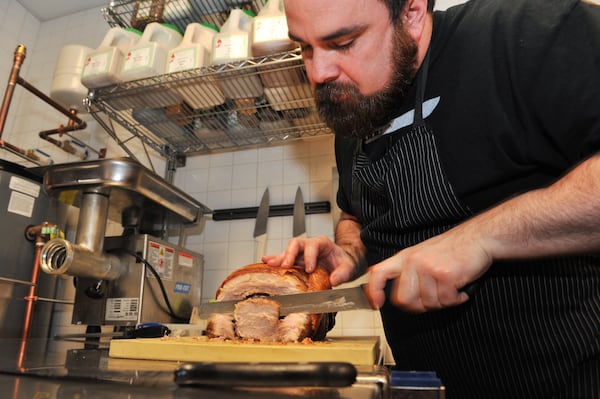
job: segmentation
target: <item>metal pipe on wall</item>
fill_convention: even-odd
[[[26,49],[24,45],[18,45],[14,54],[13,66],[10,74],[2,105],[0,109],[0,148],[3,148],[18,156],[36,164],[41,165],[42,163],[39,157],[35,156],[31,150],[25,150],[2,140],[2,137],[13,95],[15,87],[18,84],[69,118],[68,126],[42,132],[40,132],[40,137],[48,141],[69,153],[79,156],[82,159],[86,159],[88,155],[82,156],[70,142],[63,142],[51,139],[48,135],[78,130],[82,130],[87,127],[87,123],[78,117],[76,111],[67,109],[19,76],[20,70],[26,56]],[[105,151],[98,152],[94,150],[101,157],[105,157]],[[86,148],[90,147],[84,144]]]
[[[25,59],[26,55],[26,49],[24,45],[18,45],[15,51],[14,56],[13,66],[10,74],[8,84],[5,93],[2,105],[0,109],[0,139],[1,139],[4,129],[5,124],[15,87],[18,82],[21,65],[22,65]]]
[[[26,309],[22,332],[20,348],[17,367],[20,369],[23,365],[25,354],[33,316],[35,302],[37,301],[37,287],[39,278],[41,251],[45,243],[45,239],[43,235],[43,228],[49,224],[34,226],[29,227],[26,231],[26,235],[29,237],[35,237],[35,252],[28,294],[24,299],[26,302]]]

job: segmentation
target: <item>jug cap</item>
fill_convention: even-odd
[[[130,27],[124,28],[125,31],[131,32],[137,34],[141,36],[142,34],[142,32],[138,29]]]
[[[183,33],[179,27],[175,25],[167,23],[161,23],[161,25],[174,30],[180,34],[181,35],[183,35]]]
[[[243,8],[243,12],[247,15],[253,18],[256,17],[256,14],[250,10],[244,9]]]
[[[220,32],[220,29],[215,25],[210,23],[204,22],[200,22],[200,26],[201,25],[208,28],[213,30],[217,32]]]

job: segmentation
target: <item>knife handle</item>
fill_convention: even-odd
[[[260,235],[255,237],[255,259],[256,263],[262,263],[261,259],[264,254],[265,256],[267,235],[266,234],[262,234]]]
[[[471,300],[477,292],[481,288],[482,282],[486,275],[484,275],[460,288],[458,292],[465,292],[469,297]],[[385,292],[386,298],[391,298],[392,294],[392,280],[388,280],[388,281],[385,287]]]
[[[351,385],[356,381],[357,371],[353,364],[345,362],[322,362],[276,363],[272,362],[260,363],[227,362],[223,363],[203,362],[191,362],[180,365],[174,372],[174,382],[181,386],[214,386],[267,387],[342,387]]]

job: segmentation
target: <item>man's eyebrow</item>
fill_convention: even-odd
[[[337,39],[342,37],[360,32],[366,29],[366,25],[354,25],[352,26],[344,27],[337,30],[320,38],[319,37],[319,41],[324,42]],[[303,42],[303,40],[292,33],[288,31],[288,35],[291,40],[298,42]]]

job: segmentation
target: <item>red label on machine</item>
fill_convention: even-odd
[[[173,275],[174,249],[152,241],[149,242],[148,261],[153,266],[160,277],[166,280],[173,280]]]
[[[189,267],[193,267],[193,255],[181,252],[180,251],[178,258],[178,263],[180,266]]]

